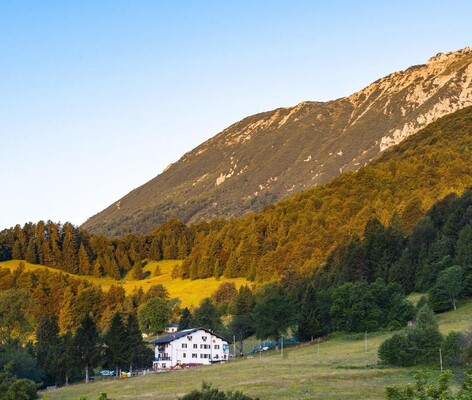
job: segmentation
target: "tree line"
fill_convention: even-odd
[[[301,273],[308,274],[324,262],[336,246],[347,242],[355,235],[362,237],[364,228],[373,218],[408,236],[428,209],[446,193],[462,193],[472,185],[472,156],[470,152],[470,127],[472,123],[472,108],[467,108],[437,121],[402,143],[387,151],[377,160],[356,172],[345,173],[326,184],[303,192],[288,200],[269,206],[263,211],[232,220],[215,220],[188,226],[175,220],[168,221],[147,234],[139,236],[129,235],[113,239],[91,234],[69,223],[55,224],[49,221],[12,227],[0,233],[0,260],[21,259],[61,269],[69,273],[105,275],[119,279],[135,267],[139,270],[140,260],[183,259],[183,264],[175,269],[174,276],[191,279],[213,277],[245,277],[258,283],[280,278],[286,265],[293,264]],[[418,255],[412,253],[410,262],[417,262]],[[400,245],[390,251],[402,251]],[[388,262],[397,255],[388,254]],[[366,271],[375,274],[381,271]]]
[[[109,239],[103,236],[91,234],[69,223],[65,224],[41,221],[35,224],[29,222],[23,226],[17,225],[10,229],[3,230],[0,234],[0,262],[13,259],[24,260],[34,264],[39,264],[58,269],[68,273],[83,275],[109,276],[119,280],[131,270],[137,270],[136,277],[142,278],[139,273],[143,259],[159,260],[164,259],[184,259],[190,251],[194,241],[200,230],[207,229],[207,224],[190,228],[176,220],[170,220],[147,235],[138,236],[130,235],[120,239]]]

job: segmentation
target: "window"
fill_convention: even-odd
[[[207,340],[207,336],[202,336],[202,340],[205,341]]]
[[[218,349],[216,350],[220,349],[220,345],[214,345],[214,349]]]
[[[183,358],[186,358],[186,353],[183,353],[182,357],[183,355]]]
[[[187,344],[186,343],[182,343],[182,348],[187,348]]]
[[[211,346],[206,344],[201,344],[200,347],[202,349],[210,349]]]
[[[192,353],[192,358],[198,358],[198,355],[196,353]]]
[[[188,341],[191,341],[192,340],[192,336],[187,336]]]
[[[198,348],[198,344],[193,344],[193,348],[196,349]]]

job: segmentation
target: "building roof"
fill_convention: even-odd
[[[220,335],[217,334],[209,330],[204,328],[199,327],[197,328],[192,328],[179,331],[176,332],[163,337],[156,340],[152,342],[152,343],[156,345],[161,344],[166,344],[183,337],[191,334],[197,331],[202,330],[210,334],[230,343],[230,341]]]

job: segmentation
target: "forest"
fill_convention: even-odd
[[[14,271],[0,268],[0,367],[7,368],[10,374],[20,379],[26,378],[44,384],[62,384],[69,380],[84,379],[88,372],[99,366],[115,370],[150,366],[153,354],[141,339],[141,332],[151,333],[162,332],[170,321],[179,321],[179,328],[201,326],[237,340],[239,353],[244,353],[243,341],[250,336],[277,341],[291,331],[302,342],[338,331],[351,332],[395,331],[406,326],[409,321],[415,320],[419,333],[414,335],[401,333],[392,336],[393,344],[386,342],[378,355],[387,363],[407,365],[428,361],[428,354],[398,359],[400,345],[410,346],[404,354],[412,354],[410,340],[421,340],[425,334],[447,344],[449,352],[444,362],[468,362],[472,354],[472,339],[458,333],[443,338],[434,326],[432,313],[455,308],[460,301],[472,294],[472,188],[460,196],[451,194],[432,206],[408,234],[403,231],[396,216],[386,226],[374,218],[368,221],[362,234],[340,244],[331,251],[326,262],[307,276],[291,265],[283,269],[279,281],[236,289],[235,283],[222,282],[211,298],[206,298],[194,309],[180,308],[178,299],[171,299],[163,286],[157,284],[147,292],[137,290],[128,296],[118,284],[105,293],[100,287],[63,273],[55,273],[47,270],[27,271],[21,266]],[[89,359],[82,358],[81,343],[82,330],[87,330],[86,337],[95,337]],[[412,290],[427,294],[416,307],[405,298]],[[62,364],[70,362],[70,368],[56,368],[48,356]],[[111,354],[115,345],[120,356]]]
[[[19,259],[56,268],[69,273],[112,277],[119,280],[130,271],[139,278],[142,259],[183,259],[183,265],[174,271],[174,276],[193,279],[211,277],[244,277],[259,283],[280,278],[285,268],[292,266],[305,276],[327,261],[327,257],[337,245],[363,234],[363,229],[370,220],[375,219],[388,226],[394,220],[397,228],[408,235],[426,211],[437,201],[451,193],[461,194],[472,185],[472,155],[471,149],[472,106],[439,120],[385,153],[377,160],[356,172],[343,174],[329,183],[299,194],[288,200],[268,207],[263,211],[232,220],[215,220],[188,226],[176,220],[168,221],[147,234],[138,236],[132,235],[112,239],[98,235],[93,235],[69,223],[62,224],[42,221],[6,229],[0,233],[0,260]]]
[[[432,313],[456,308],[461,299],[472,296],[472,196],[471,145],[472,107],[440,120],[384,154],[379,160],[355,173],[344,174],[327,184],[300,194],[291,199],[235,220],[216,220],[188,226],[176,220],[168,221],[145,235],[116,238],[94,235],[69,223],[38,222],[3,230],[0,234],[0,261],[15,259],[52,267],[59,272],[0,268],[0,366],[5,372],[0,379],[11,383],[25,379],[47,385],[82,379],[99,366],[115,370],[150,366],[153,353],[142,340],[141,333],[160,333],[169,322],[179,321],[180,327],[201,326],[238,340],[238,353],[243,353],[244,339],[253,335],[261,339],[272,338],[275,342],[290,331],[300,340],[311,340],[337,331],[358,332],[401,329],[413,320],[414,330],[395,334],[378,354],[385,363],[400,365],[413,365],[427,361],[430,355],[413,353],[412,348],[421,348],[425,335],[447,345],[450,350],[446,362],[470,362],[472,335],[457,334],[443,338],[431,318]],[[139,288],[128,296],[118,282],[129,273],[136,279],[144,279],[143,266],[145,260],[182,259],[184,264],[175,268],[173,276],[194,279],[213,276],[218,278],[244,276],[253,281],[253,285],[239,287],[223,280],[217,291],[193,309],[181,308],[179,299],[172,299],[162,285],[156,285],[145,293]],[[70,274],[114,277],[118,284],[107,291]],[[405,296],[414,291],[426,294],[416,308]],[[71,367],[57,369],[51,359]],[[125,347],[119,348],[120,338],[127,337]],[[87,343],[84,337],[95,338]],[[58,349],[70,349],[60,354]]]

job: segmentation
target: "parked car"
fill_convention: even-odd
[[[111,370],[100,370],[99,373],[100,376],[113,376],[115,375],[115,371]]]

